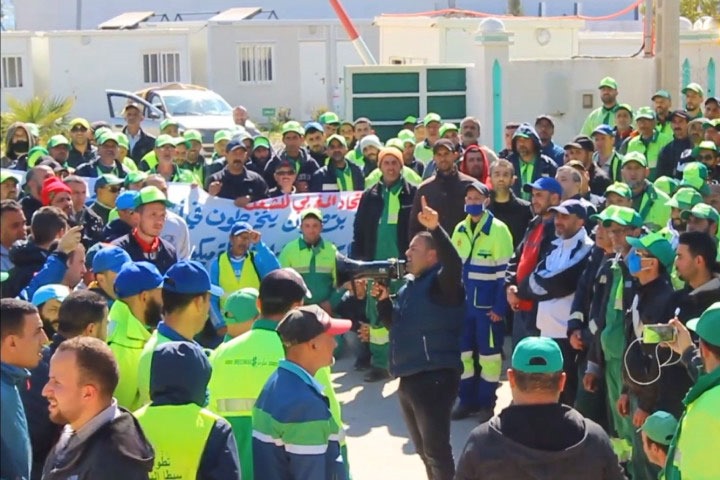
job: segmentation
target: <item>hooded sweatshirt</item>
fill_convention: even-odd
[[[467,157],[468,153],[477,152],[481,154],[483,161],[484,166],[482,174],[479,178],[475,178],[490,188],[491,188],[491,184],[489,180],[489,174],[490,166],[487,155],[484,150],[475,145],[470,145],[463,153],[463,157],[459,164],[458,168],[460,172],[472,176],[467,168]]]
[[[528,123],[523,123],[516,131],[512,139],[512,152],[507,159],[513,163],[517,180],[512,187],[515,194],[529,200],[529,195],[522,190],[524,185],[532,183],[539,178],[544,177],[554,177],[558,166],[550,157],[542,154],[542,146],[538,135],[534,128]],[[521,137],[528,137],[534,142],[535,160],[531,165],[524,162],[520,157],[517,147],[517,139]]]
[[[112,404],[77,431],[73,436],[69,436],[67,425],[59,441],[51,451],[46,461],[42,479],[47,480],[65,480],[71,478],[82,480],[100,479],[107,480],[136,480],[147,479],[153,465],[155,453],[152,446],[148,441],[136,419],[127,410],[120,408],[114,400]]]
[[[0,161],[3,168],[9,168],[13,166],[21,156],[27,154],[35,145],[34,139],[28,128],[21,122],[15,122],[9,126],[6,135],[4,149],[5,154]],[[11,142],[15,133],[18,128],[24,129],[27,135],[28,141],[27,149],[23,152],[16,152],[15,150],[16,146]]]
[[[16,297],[28,285],[35,274],[41,270],[45,263],[51,252],[40,247],[31,240],[16,243],[11,247],[9,255],[14,267],[10,272],[10,276],[7,281],[3,284],[3,293],[9,297]]]
[[[208,359],[201,347],[194,343],[173,341],[160,344],[152,355],[150,378],[150,395],[152,402],[149,408],[165,406],[176,406],[194,404],[203,408],[207,403],[207,389],[212,370]],[[238,451],[230,424],[222,418],[218,417],[210,432],[201,456],[197,475],[197,479],[238,479],[240,470]],[[175,425],[174,431],[182,430],[182,425]],[[162,450],[158,447],[157,456],[161,457]],[[176,373],[183,372],[182,376]]]
[[[559,479],[614,480],[625,479],[607,435],[600,426],[566,405],[557,403],[536,405],[511,405],[489,421],[475,428],[470,435],[457,467],[456,480],[552,480]]]

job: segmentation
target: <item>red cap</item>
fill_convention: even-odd
[[[48,177],[43,183],[41,194],[41,198],[43,206],[50,205],[53,195],[62,192],[66,192],[72,195],[72,191],[69,186],[65,184],[62,180],[57,177]]]

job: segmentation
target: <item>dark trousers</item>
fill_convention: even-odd
[[[453,480],[455,467],[450,440],[451,411],[458,392],[461,371],[452,368],[422,372],[401,378],[398,391],[400,403],[405,421],[417,452],[424,462],[429,480]]]
[[[566,381],[564,389],[560,396],[560,402],[571,407],[575,406],[575,400],[577,392],[579,380],[578,375],[577,357],[579,353],[576,349],[575,351],[570,344],[569,339],[565,338],[554,338],[555,342],[559,345],[563,355],[563,370],[566,375]]]

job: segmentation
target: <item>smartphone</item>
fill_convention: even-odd
[[[665,324],[652,324],[643,326],[643,343],[648,344],[656,344],[664,342],[673,342],[676,338],[677,332],[673,326]]]

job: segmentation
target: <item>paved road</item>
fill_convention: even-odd
[[[421,480],[425,478],[425,470],[420,459],[415,453],[403,420],[397,397],[398,380],[382,383],[363,383],[363,373],[353,371],[353,359],[347,355],[337,361],[333,369],[333,378],[335,390],[342,405],[344,421],[347,427],[349,454],[353,480],[377,480],[416,479]],[[470,419],[452,422],[451,441],[456,462],[470,432],[477,424],[477,419]],[[498,393],[499,397],[496,413],[510,403],[510,392],[507,381],[503,381]],[[506,352],[510,350],[506,341]]]

